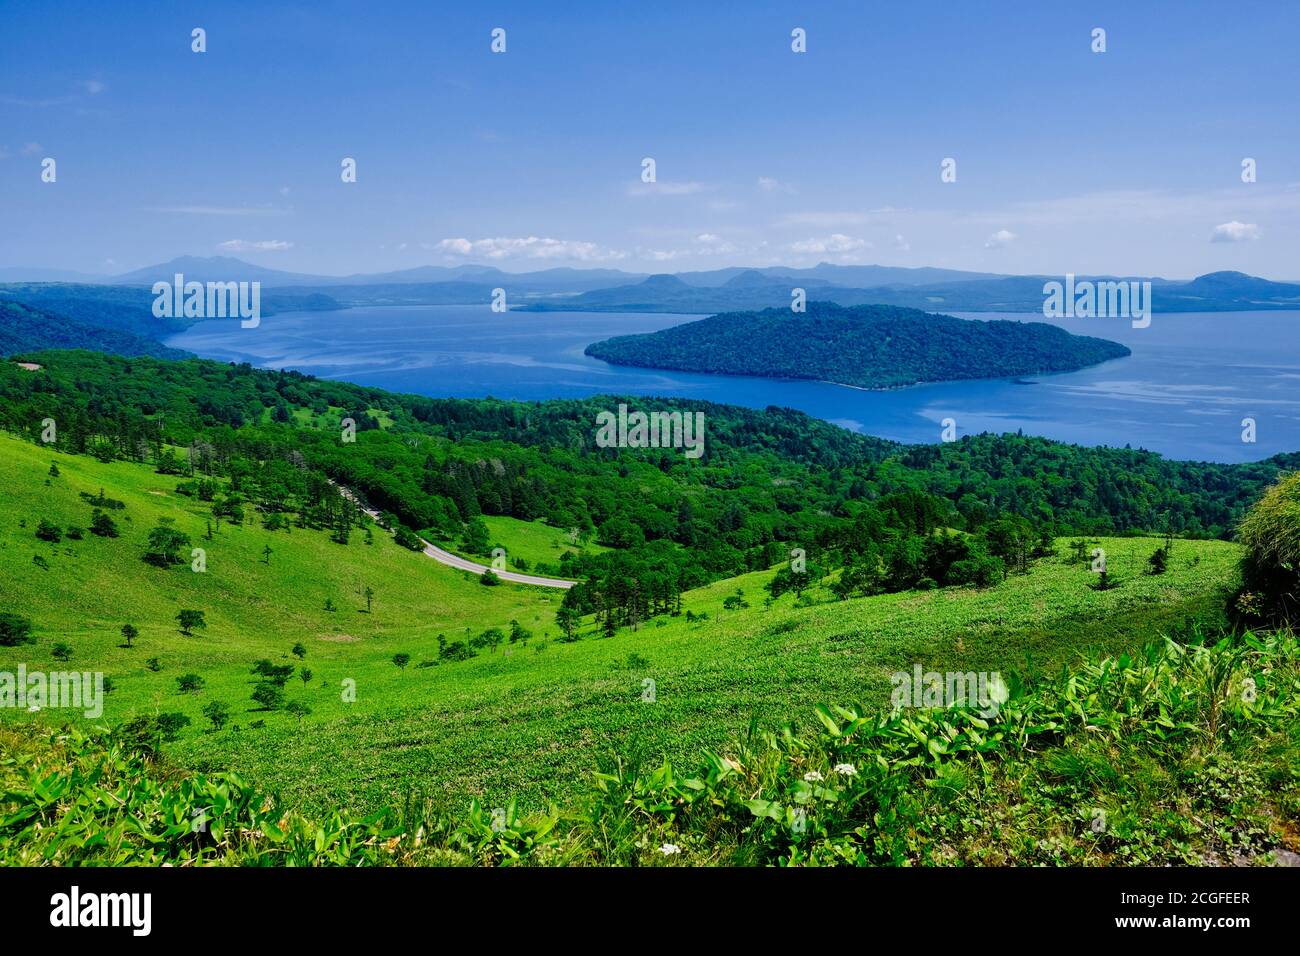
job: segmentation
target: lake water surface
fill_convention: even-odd
[[[1016,431],[1082,444],[1142,447],[1171,457],[1232,462],[1260,459],[1281,451],[1300,451],[1300,311],[1155,315],[1149,328],[1137,329],[1119,319],[1065,319],[1052,322],[1072,331],[1128,344],[1134,355],[1073,373],[930,384],[877,392],[818,382],[695,374],[614,366],[582,355],[587,344],[613,335],[652,331],[699,318],[695,316],[629,313],[494,313],[485,306],[371,307],[334,312],[286,313],[263,318],[258,329],[244,329],[234,320],[203,321],[166,342],[207,358],[301,371],[360,384],[439,397],[493,397],[529,400],[611,394],[697,398],[752,407],[789,406],[857,431],[907,442],[937,442],[944,417],[956,419],[958,434]],[[971,320],[998,318],[1044,321],[1040,316],[955,313]],[[1242,442],[1242,419],[1255,418],[1257,442]]]

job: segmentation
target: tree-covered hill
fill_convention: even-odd
[[[159,358],[182,358],[188,355],[184,351],[170,348],[153,339],[122,330],[83,323],[17,302],[0,298],[0,356],[9,356],[42,349],[86,349],[126,356],[149,356]]]
[[[162,340],[202,320],[184,317],[160,318],[153,315],[154,296],[149,288],[71,283],[0,283],[0,355],[45,348],[85,348],[128,356],[145,355],[173,358],[183,357],[188,353],[161,345]],[[326,311],[344,308],[339,302],[320,292],[269,290],[260,296],[261,316],[292,311]],[[40,315],[30,316],[12,310],[22,308]]]
[[[651,333],[615,337],[586,347],[586,354],[611,363],[697,372],[821,380],[868,388],[884,388],[925,382],[1068,371],[1131,354],[1127,347],[1103,339],[1074,335],[1050,324],[1007,321],[969,321],[913,309],[873,305],[844,308],[828,302],[813,302],[804,314],[785,309],[726,313]]]
[[[754,410],[687,400],[602,397],[540,402],[427,398],[302,375],[199,360],[128,359],[81,351],[33,353],[44,368],[36,374],[0,364],[0,428],[39,441],[42,419],[56,418],[60,449],[140,461],[153,461],[165,444],[201,449],[200,469],[264,471],[278,461],[301,460],[351,485],[416,528],[455,533],[460,523],[480,513],[545,520],[557,527],[596,526],[621,518],[638,527],[646,541],[700,540],[704,549],[744,549],[843,521],[894,494],[914,492],[935,496],[943,520],[951,527],[976,527],[1005,512],[1065,532],[1165,531],[1212,538],[1228,534],[1248,506],[1281,471],[1300,464],[1300,454],[1237,465],[1175,461],[1142,450],[1080,447],[1022,435],[974,435],[946,444],[907,446],[856,434],[790,409]],[[702,411],[707,423],[704,457],[692,462],[675,449],[596,448],[596,416],[623,401],[639,407]],[[356,421],[357,442],[341,444],[337,423],[346,416]]]

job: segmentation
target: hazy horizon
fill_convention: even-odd
[[[273,262],[253,262],[242,256],[182,253],[157,262],[145,263],[116,271],[97,273],[39,265],[0,266],[0,274],[24,272],[41,273],[65,272],[99,280],[108,280],[186,259],[235,261],[258,268],[329,279],[360,277],[406,272],[427,268],[498,270],[503,273],[523,275],[553,270],[602,271],[621,274],[635,281],[657,275],[684,275],[732,270],[744,271],[773,269],[806,270],[829,266],[925,270],[948,268],[921,263],[906,266],[890,265],[880,262],[833,262],[825,260],[805,265],[778,263],[738,263],[701,268],[634,269],[594,264],[554,264],[532,260],[523,262],[491,262],[471,260],[456,263],[426,262],[391,270],[357,271],[340,273],[310,272],[285,268]],[[1199,274],[1147,276],[1143,273],[1085,273],[1081,275],[1128,277],[1139,276],[1177,282],[1194,280]],[[1024,277],[1060,277],[1062,272],[996,273],[1009,278]],[[1296,283],[1300,280],[1262,276],[1273,281]],[[974,270],[952,270],[969,272],[972,276],[982,274]],[[58,281],[37,279],[32,281]]]

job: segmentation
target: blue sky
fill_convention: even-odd
[[[1294,48],[1300,5],[1277,3],[742,3],[564,4],[58,2],[38,4],[0,3],[0,263],[112,273],[183,255],[234,255],[269,267],[335,274],[476,261],[515,271],[568,264],[659,272],[742,265],[874,262],[1024,273],[1106,272],[1184,277],[1224,268],[1300,280],[1300,86]],[[341,158],[357,159],[358,183],[340,182]],[[208,53],[190,52],[193,27],[207,29]],[[656,159],[658,183],[640,183],[642,158]],[[1242,158],[1258,161],[1258,182],[1241,183]],[[506,29],[507,53],[489,51],[492,28]],[[39,181],[44,157],[57,159],[57,183]],[[957,182],[939,182],[944,157],[957,159]],[[807,54],[790,51],[794,27],[807,29]],[[1107,52],[1090,52],[1092,28],[1106,28]]]

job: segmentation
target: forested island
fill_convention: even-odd
[[[725,313],[651,333],[616,337],[589,345],[585,354],[615,364],[707,373],[818,380],[865,388],[887,388],[927,382],[1070,371],[1132,354],[1126,346],[1104,339],[1075,335],[1043,322],[973,321],[907,308],[873,305],[844,308],[832,303],[811,302],[804,314],[785,309]]]

